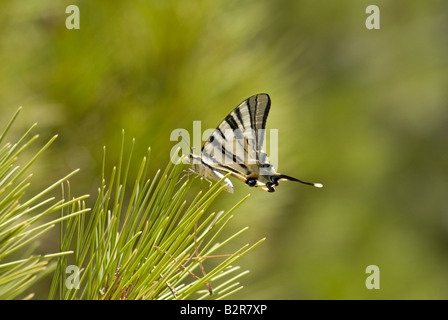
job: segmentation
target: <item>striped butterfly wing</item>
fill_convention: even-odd
[[[251,187],[259,187],[269,192],[274,192],[280,181],[294,181],[320,188],[323,184],[307,182],[285,175],[277,173],[275,168],[270,164],[266,154],[263,150],[263,145],[265,134],[265,127],[271,104],[270,97],[266,94],[257,94],[245,100],[230,113],[213,132],[202,147],[200,156],[190,154],[190,160],[192,164],[192,170],[206,178],[220,180],[228,173],[237,178]],[[224,182],[227,186],[226,190],[233,193],[233,185],[229,179],[225,178]]]
[[[223,173],[229,173],[245,183],[249,177],[258,177],[260,168],[268,166],[267,156],[263,150],[266,123],[270,108],[271,102],[268,94],[257,94],[247,99],[237,106],[219,125],[204,144],[201,150],[201,156],[203,163],[213,169]]]

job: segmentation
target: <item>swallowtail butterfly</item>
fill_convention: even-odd
[[[237,106],[219,125],[213,132],[204,144],[199,155],[190,154],[189,159],[193,171],[207,179],[220,180],[228,173],[251,187],[258,187],[270,192],[274,192],[280,181],[294,181],[320,188],[323,184],[305,182],[289,176],[277,173],[275,168],[270,164],[266,154],[263,150],[263,143],[266,123],[271,104],[269,94],[257,94],[247,99]],[[227,177],[224,181],[228,192],[233,193],[233,184]]]

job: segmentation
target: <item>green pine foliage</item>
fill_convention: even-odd
[[[8,143],[3,144],[4,139],[20,111],[20,108],[15,114],[0,137],[0,299],[12,299],[26,292],[25,298],[31,298],[33,294],[27,293],[27,289],[40,277],[47,272],[50,260],[71,253],[69,252],[60,252],[43,255],[37,255],[29,252],[33,249],[34,242],[63,220],[72,218],[81,215],[87,211],[86,209],[72,210],[69,215],[61,217],[57,214],[63,209],[83,200],[86,196],[78,197],[68,201],[57,199],[50,195],[77,172],[75,171],[62,178],[29,199],[25,199],[24,195],[30,185],[32,174],[27,173],[32,165],[51,144],[55,140],[56,136],[51,139],[22,167],[17,164],[19,158],[25,150],[29,148],[37,139],[38,135],[31,135],[34,125],[14,144]]]
[[[14,164],[24,150],[36,140],[37,136],[30,137],[31,127],[16,144],[1,144],[18,113],[19,109],[0,138],[0,299],[31,298],[30,287],[37,279],[49,273],[54,273],[49,293],[50,299],[222,299],[241,289],[239,278],[249,272],[240,270],[234,263],[263,241],[262,239],[253,245],[245,245],[233,252],[225,252],[247,228],[243,229],[229,237],[224,237],[222,232],[232,217],[232,213],[248,196],[237,203],[228,211],[212,212],[209,207],[224,189],[220,181],[192,196],[189,191],[196,178],[186,173],[182,163],[169,163],[163,172],[159,170],[153,177],[148,178],[148,162],[150,151],[139,163],[132,159],[135,140],[127,151],[123,131],[121,150],[117,165],[106,176],[106,147],[104,151],[101,182],[96,199],[89,210],[88,196],[72,197],[68,180],[77,170],[64,177],[28,200],[24,200],[24,194],[30,183],[31,174],[24,174],[54,140],[55,136],[22,168]],[[41,255],[33,255],[33,242],[58,224],[60,229],[59,252]],[[58,200],[48,195],[62,187],[62,199]],[[139,166],[136,177],[131,176],[130,169]],[[53,269],[48,261],[55,261]]]

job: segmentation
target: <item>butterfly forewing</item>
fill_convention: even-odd
[[[266,122],[270,107],[270,97],[266,94],[258,94],[244,101],[233,110],[220,124],[214,131],[205,143],[201,151],[203,161],[208,165],[217,170],[233,173],[231,174],[244,182],[249,175],[258,175],[260,154],[266,154],[262,151]]]

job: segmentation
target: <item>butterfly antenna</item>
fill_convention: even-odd
[[[279,179],[284,179],[292,181],[300,182],[300,183],[313,186],[317,188],[321,188],[324,186],[320,183],[316,183],[306,182],[286,175],[281,175],[280,174]]]

